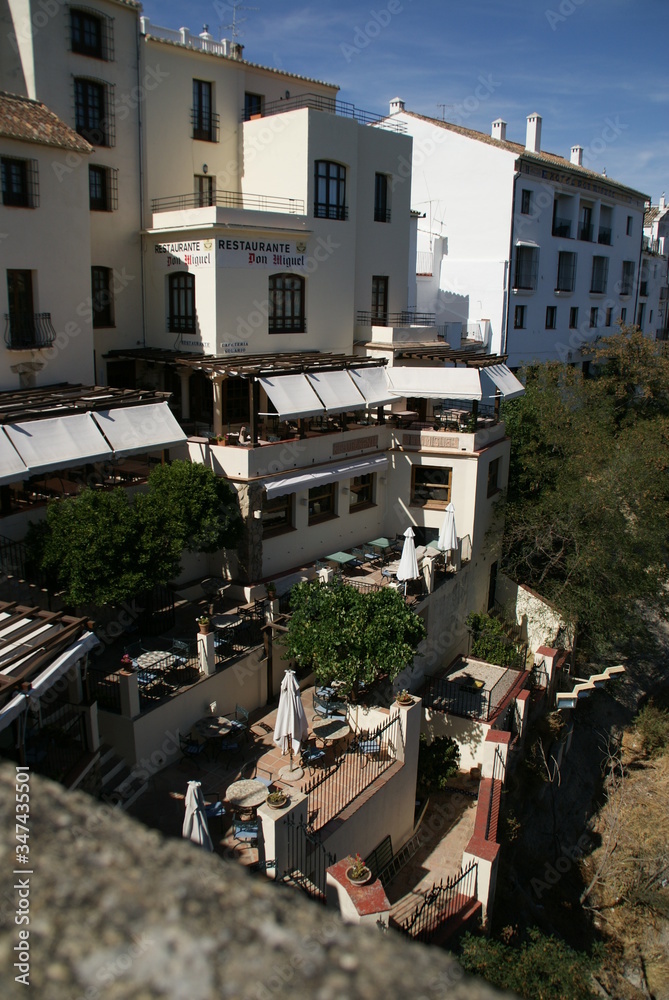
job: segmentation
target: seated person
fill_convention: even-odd
[[[240,445],[249,444],[251,440],[248,430],[247,425],[242,425],[239,431],[239,435],[238,440]]]

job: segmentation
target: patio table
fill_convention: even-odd
[[[236,612],[229,612],[213,616],[211,622],[215,629],[221,629],[231,627],[237,625],[243,620],[242,616]]]
[[[350,553],[342,551],[338,551],[322,557],[329,561],[333,561],[342,566],[350,563],[356,561],[356,557]]]
[[[331,718],[313,722],[312,729],[316,740],[321,742],[325,745],[329,743],[334,743],[345,738],[350,733],[350,727],[347,721],[336,718]]]
[[[266,799],[269,792],[267,786],[261,782],[255,779],[241,779],[231,784],[226,791],[226,799],[234,806],[241,809],[252,809],[262,804]]]
[[[226,737],[230,735],[236,735],[245,731],[244,725],[236,720],[231,719],[221,716],[205,716],[197,721],[194,725],[192,730],[195,735],[203,739],[213,739]]]
[[[164,650],[153,650],[143,652],[136,658],[136,662],[139,668],[146,671],[150,668],[159,669],[170,669],[174,664],[176,659],[174,655]]]

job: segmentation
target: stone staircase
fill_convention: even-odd
[[[101,784],[99,796],[103,802],[125,811],[147,791],[149,785],[143,778],[133,774],[127,764],[116,752],[113,748],[104,744],[100,749],[100,774]]]

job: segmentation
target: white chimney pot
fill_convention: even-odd
[[[499,118],[492,122],[491,135],[494,138],[502,141],[506,141],[506,134],[507,122],[500,118]]]
[[[405,110],[405,102],[401,98],[397,97],[389,101],[389,111],[391,115]]]
[[[583,147],[576,145],[571,148],[571,152],[570,163],[577,165],[582,166],[583,151]]]
[[[540,115],[536,113],[527,116],[526,150],[530,152],[539,153],[541,150],[541,137],[542,119]]]

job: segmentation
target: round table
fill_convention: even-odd
[[[165,650],[153,650],[142,652],[136,659],[136,663],[141,669],[145,670],[151,667],[158,666],[166,668],[173,666],[174,660],[174,655]]]
[[[269,793],[267,787],[261,782],[254,779],[241,779],[231,784],[226,791],[226,798],[232,805],[242,809],[249,809],[254,808],[262,804],[266,799]]]
[[[244,726],[236,720],[232,720],[225,717],[209,716],[205,716],[196,722],[193,727],[193,731],[200,737],[204,739],[211,739],[219,737],[224,737],[234,734],[239,734],[244,731]]]
[[[335,742],[346,737],[350,731],[350,727],[348,721],[341,721],[337,719],[323,719],[313,723],[312,728],[314,735],[317,740],[321,740],[324,744],[328,742]]]

